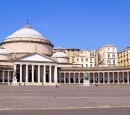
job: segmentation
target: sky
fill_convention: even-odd
[[[45,37],[50,40],[55,47],[71,48],[90,49],[96,49],[100,48],[103,44],[111,44],[116,46],[119,51],[125,48],[130,45],[130,0],[1,0],[0,3],[0,42],[2,42],[5,38],[25,25],[27,20],[29,20],[29,25],[37,31],[39,32]]]

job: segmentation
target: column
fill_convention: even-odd
[[[16,64],[14,64],[14,71],[16,74]],[[14,78],[15,77],[16,79],[16,76],[13,75],[13,80]]]
[[[20,65],[20,82],[22,82],[22,65]]]
[[[16,64],[14,64],[14,71],[16,71]]]
[[[113,73],[113,85],[115,82],[114,76],[115,78],[114,73],[113,71]]]
[[[49,67],[49,82],[51,82],[51,64]]]
[[[110,82],[110,72],[108,72],[108,85]]]
[[[3,70],[2,82],[4,83],[4,72]]]
[[[32,65],[32,82],[34,82],[34,65]]]
[[[127,84],[129,84],[129,71],[127,71]]]
[[[26,82],[28,82],[28,65],[26,65]]]
[[[44,65],[43,68],[44,74],[43,75],[44,83],[46,83],[46,65]]]
[[[105,84],[105,75],[104,77],[105,73],[104,71],[103,74],[103,84]]]
[[[80,85],[80,71],[78,75],[78,81]]]
[[[54,69],[54,82],[57,83],[57,66],[55,66]]]
[[[93,71],[93,83],[95,83],[95,73]]]
[[[88,80],[90,84],[90,71],[88,74]]]
[[[74,85],[75,83],[75,71],[74,73]]]
[[[65,82],[65,71],[64,73],[64,84]]]
[[[61,73],[59,71],[59,83],[61,83]]]
[[[98,71],[98,85],[100,82],[100,73]]]
[[[69,85],[70,83],[70,71],[69,73]]]
[[[118,85],[119,83],[119,79],[120,75],[119,77],[119,71],[117,76],[118,78]]]
[[[124,72],[122,72],[122,81],[124,85]]]
[[[9,75],[10,71],[8,71],[8,84],[9,82]]]
[[[40,65],[38,65],[38,84],[40,81]]]

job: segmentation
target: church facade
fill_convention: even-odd
[[[0,82],[3,83],[11,84],[13,77],[13,73],[15,70],[17,77],[17,82],[21,84],[22,85],[55,85],[56,83],[63,84],[82,84],[84,79],[84,76],[87,74],[89,82],[91,83],[108,84],[129,84],[130,78],[130,67],[92,67],[82,68],[80,64],[75,64],[69,63],[69,58],[65,53],[61,52],[57,52],[53,55],[52,52],[53,44],[30,26],[29,27],[28,23],[20,29],[15,32],[14,33],[3,40],[0,47]]]

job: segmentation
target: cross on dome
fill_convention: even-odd
[[[21,28],[26,28],[33,29],[28,23],[28,19],[26,25]]]

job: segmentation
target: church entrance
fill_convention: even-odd
[[[16,76],[17,82],[20,82],[20,74],[18,73],[16,73]]]
[[[46,82],[49,82],[49,77],[47,73],[46,76]]]
[[[29,77],[28,81],[31,82],[32,82],[32,70],[30,70],[29,73]],[[36,75],[36,70],[34,70],[34,82],[37,82]]]

